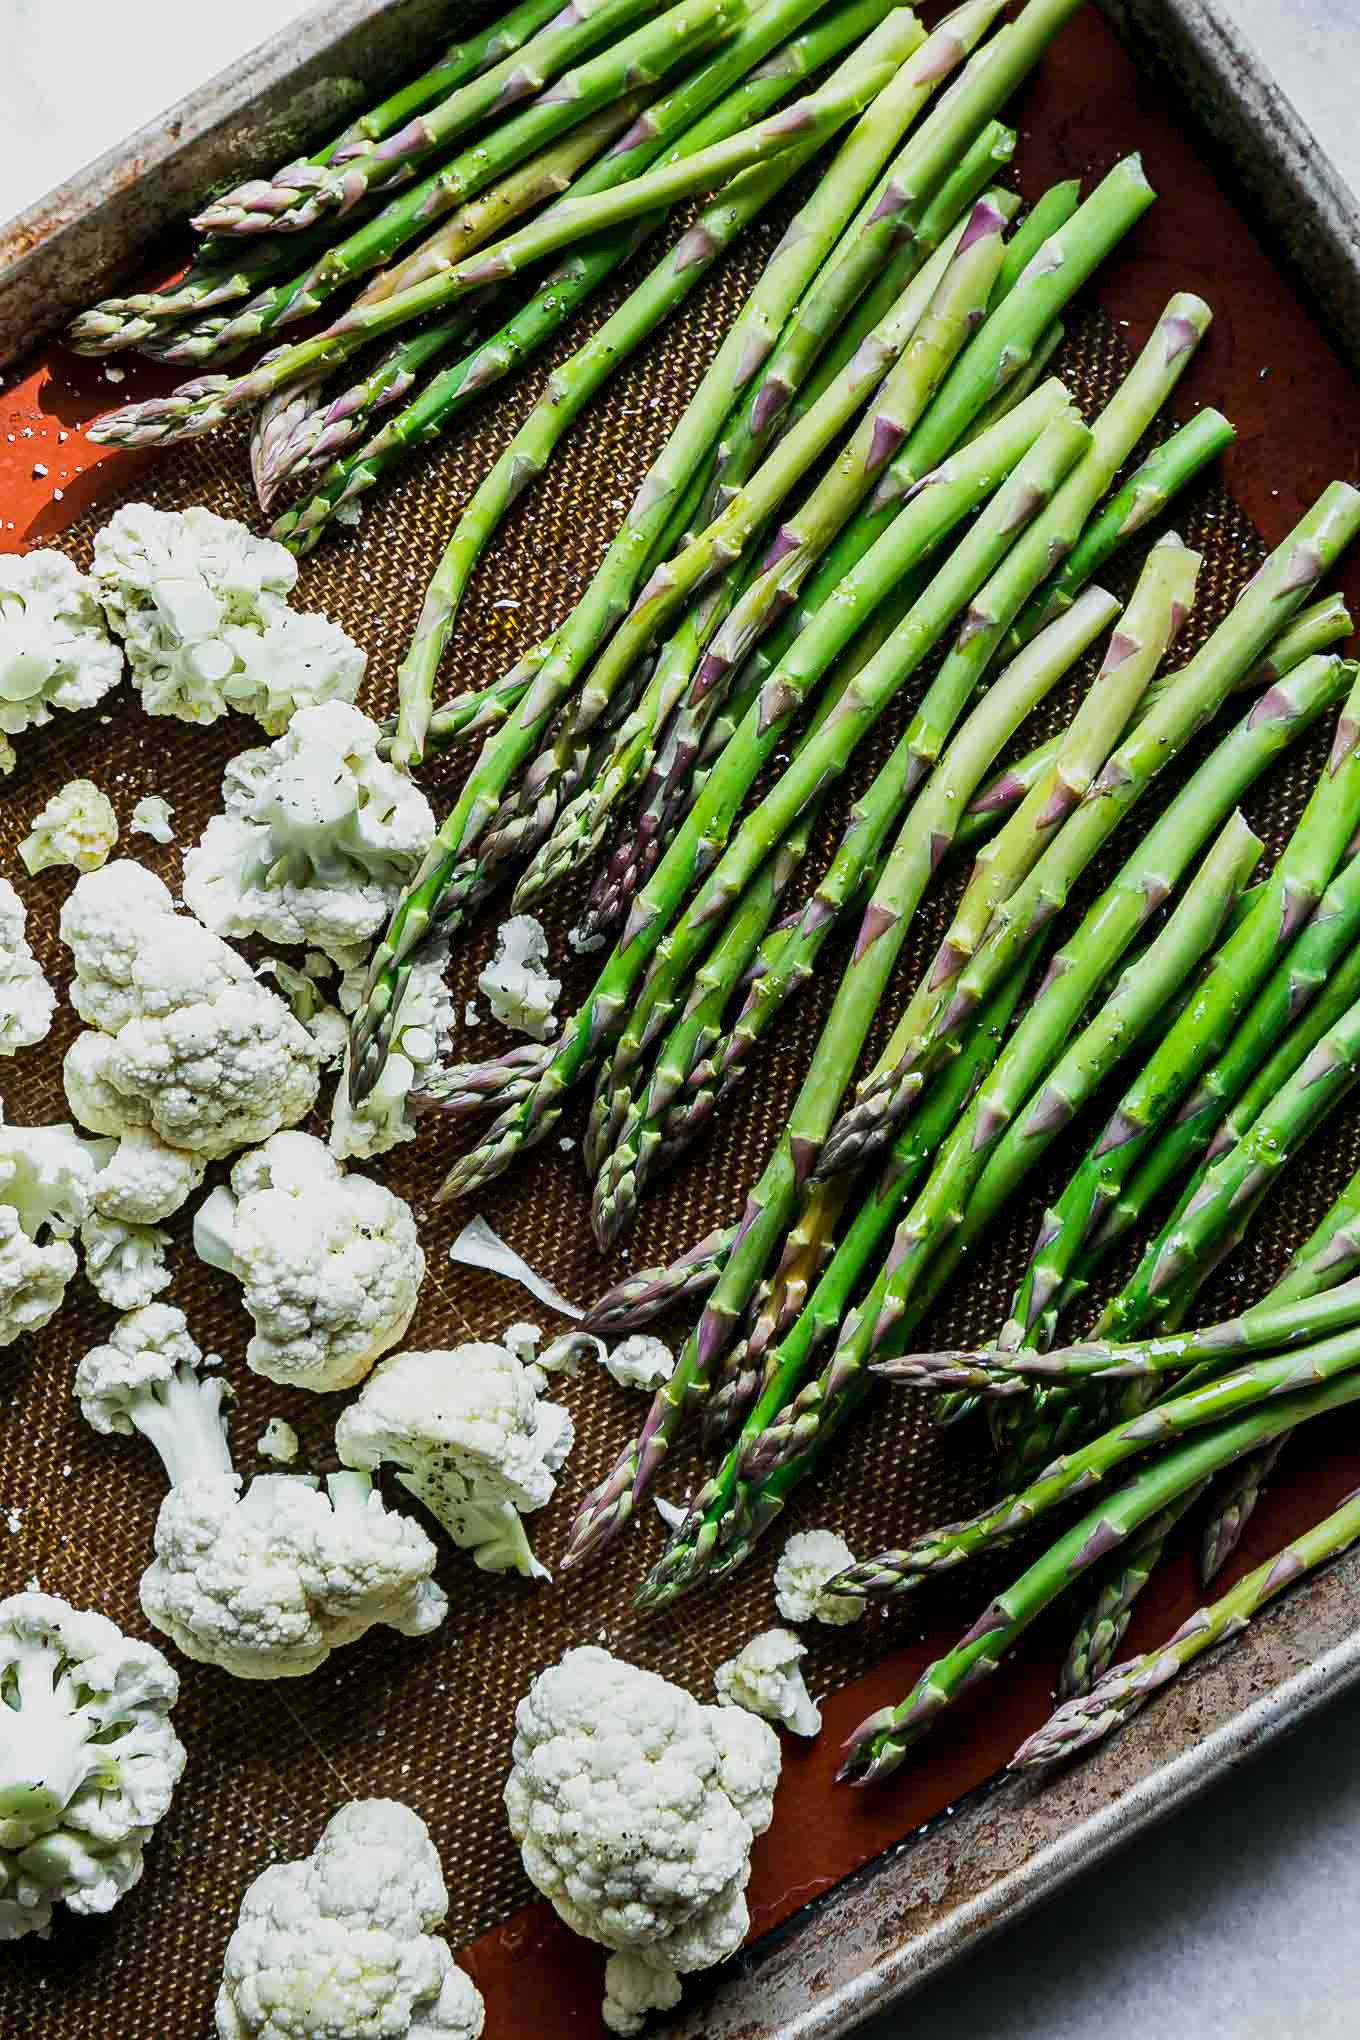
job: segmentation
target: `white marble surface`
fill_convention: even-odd
[[[1134,2031],[1147,2040],[1350,2040],[1360,2031],[1352,1961],[1360,1885],[1354,1837],[1360,1826],[1359,1698],[1340,1704],[1299,1738],[1070,1892],[1060,1903],[986,1949],[902,2010],[864,2030],[870,2040],[1102,2040]],[[305,8],[294,0],[233,0],[227,8],[154,0],[0,0],[0,219],[9,216]],[[1360,189],[1360,130],[1353,103],[1360,78],[1360,0],[1223,0],[1274,65],[1279,81]]]

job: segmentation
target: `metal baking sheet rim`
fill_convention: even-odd
[[[743,1954],[714,1987],[664,2027],[674,2040],[831,2040],[892,2003],[1247,1762],[1360,1678],[1360,1629],[1354,1624],[1360,1553],[1336,1564],[1161,1698],[1091,1759],[1041,1786],[1011,1777],[981,1787],[957,1809],[880,1857]],[[343,115],[360,92],[448,34],[449,8],[439,0],[338,0],[303,17],[0,229],[0,365],[44,338],[74,310],[134,268],[199,193],[264,156],[284,154]],[[1265,205],[1288,254],[1345,333],[1360,334],[1360,207],[1332,173],[1297,114],[1205,0],[1100,0],[1126,37],[1175,79]]]

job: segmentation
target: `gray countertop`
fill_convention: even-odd
[[[1268,2040],[1306,2034],[1310,2040],[1350,2040],[1360,2025],[1349,1964],[1341,1961],[1360,1902],[1360,1870],[1353,1838],[1360,1823],[1360,1696],[1341,1702],[1299,1736],[1117,1860],[902,2008],[865,2029],[864,2040],[965,2035],[967,2040],[1087,2040],[1137,2029],[1151,2040]],[[233,0],[231,7],[179,10],[173,36],[164,34],[164,1],[4,0],[6,62],[0,76],[0,220],[7,217],[304,8],[294,0]],[[1360,133],[1354,100],[1360,80],[1360,0],[1223,0],[1353,185],[1360,190]]]

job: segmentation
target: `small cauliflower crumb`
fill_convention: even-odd
[[[478,978],[479,989],[486,996],[497,1019],[507,1026],[542,1042],[556,1030],[555,1004],[562,983],[546,973],[547,943],[542,926],[533,915],[517,915],[507,920],[499,929],[496,957]]]
[[[118,824],[111,802],[90,780],[78,779],[67,783],[50,799],[34,819],[30,833],[19,845],[19,854],[27,870],[34,875],[52,867],[69,866],[85,874],[103,867],[118,838]]]
[[[604,1365],[614,1380],[624,1387],[652,1391],[670,1379],[675,1369],[675,1354],[656,1334],[636,1333],[624,1340],[604,1358]]]
[[[130,833],[145,833],[159,843],[168,844],[174,840],[173,816],[174,808],[165,798],[154,794],[141,797],[133,808],[130,823]]]
[[[855,1562],[852,1551],[841,1536],[825,1529],[796,1533],[788,1539],[775,1570],[774,1581],[776,1606],[787,1621],[800,1622],[815,1620],[830,1626],[845,1626],[860,1619],[867,1611],[868,1603],[860,1597],[828,1594],[825,1589],[828,1582]]]
[[[298,1458],[299,1442],[295,1429],[285,1420],[279,1417],[271,1417],[256,1444],[256,1450],[259,1455],[283,1464],[291,1464]]]
[[[481,1015],[474,1001],[466,1001],[464,1007],[463,1017],[465,1026],[469,1028],[478,1027],[481,1023]]]
[[[720,1704],[741,1708],[783,1725],[800,1736],[815,1737],[822,1728],[821,1715],[806,1688],[800,1666],[808,1648],[789,1630],[774,1627],[753,1637],[735,1657],[719,1666],[714,1677]]]

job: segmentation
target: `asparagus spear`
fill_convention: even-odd
[[[994,1060],[1038,954],[1038,944],[1022,966],[980,1014],[961,1051],[921,1114],[904,1132],[871,1190],[858,1202],[852,1222],[803,1311],[765,1363],[758,1401],[720,1467],[695,1495],[684,1520],[637,1596],[637,1605],[653,1609],[695,1586],[708,1574],[729,1570],[742,1561],[757,1537],[758,1500],[747,1495],[741,1476],[748,1446],[791,1399],[842,1320],[857,1285],[934,1151]],[[604,1301],[590,1315],[598,1323]],[[821,1186],[813,1195],[831,1192],[833,1186]]]
[[[734,175],[793,145],[826,138],[876,97],[895,67],[871,36],[849,78],[812,93],[726,141],[597,193],[569,196],[525,226],[448,271],[380,303],[347,312],[319,334],[282,350],[269,364],[239,377],[203,377],[169,396],[105,415],[88,429],[97,442],[137,446],[173,442],[212,430],[237,407],[257,402],[320,369],[337,367],[372,340],[441,310],[470,293],[511,279],[555,251],[696,193],[713,190]],[[331,250],[325,275],[337,284],[354,274],[340,248]],[[310,279],[293,300],[295,306],[315,309],[325,279]],[[716,0],[682,0],[682,8],[711,9]]]
[[[1098,1384],[1174,1375],[1207,1360],[1226,1368],[1243,1355],[1289,1351],[1360,1324],[1360,1284],[1347,1280],[1328,1290],[1282,1300],[1276,1292],[1232,1318],[1203,1328],[1152,1335],[1122,1343],[1099,1337],[1047,1352],[1015,1351],[1000,1347],[899,1356],[876,1365],[875,1372],[912,1387],[956,1387],[1010,1393],[1007,1383],[1035,1379]]]
[[[669,1265],[641,1270],[622,1279],[589,1307],[581,1321],[584,1328],[600,1333],[630,1331],[650,1323],[691,1298],[705,1296],[717,1281],[738,1230],[732,1226],[713,1230]]]
[[[1169,759],[1220,706],[1237,675],[1252,664],[1360,526],[1360,493],[1336,482],[1270,557],[1230,614],[1111,757],[1087,797],[1015,892],[998,907],[989,935],[967,968],[955,978],[949,1002],[903,1047],[898,1063],[886,1077],[863,1089],[823,1156],[823,1167],[849,1166],[899,1121],[940,1059],[954,1032],[991,981],[992,970],[1004,970],[1036,929],[1061,909],[1077,876]],[[1273,690],[1253,713],[1263,720],[1276,711]]]
[[[597,237],[550,270],[534,295],[488,342],[441,374],[366,445],[334,461],[314,496],[274,532],[298,550],[310,549],[339,506],[371,488],[413,449],[438,434],[465,403],[538,351],[637,246],[637,229],[631,225]],[[797,85],[875,28],[889,11],[886,0],[851,0],[784,44],[738,85],[728,89],[733,63],[757,56],[766,39],[756,33],[764,24],[782,30],[805,12],[804,0],[776,0],[710,61],[653,104],[638,126],[646,130],[628,150],[614,152],[580,179],[577,191],[608,188],[610,183],[655,161],[696,152],[743,129],[779,104]],[[468,320],[460,306],[451,318],[421,332],[446,332],[455,339]],[[699,118],[693,117],[716,98],[719,102]]]
[[[1028,873],[1069,816],[1084,799],[1131,718],[1193,607],[1201,557],[1171,533],[1149,553],[1143,572],[1111,641],[1096,680],[1058,744],[1052,763],[1018,807],[1005,827],[979,854],[952,923],[938,949],[922,988],[927,1012],[975,954],[996,911]]]
[[[227,242],[206,243],[185,275],[161,290],[104,300],[72,322],[64,338],[75,352],[102,354],[135,345],[163,319],[171,319],[249,294],[255,282],[285,272],[299,260],[300,240],[277,239],[240,246]],[[528,0],[465,42],[452,45],[438,63],[355,120],[308,161],[314,165],[328,164],[335,149],[349,140],[377,142],[522,45],[559,11],[560,0]],[[328,243],[332,231],[329,221],[314,236],[317,252]]]
[[[1079,1754],[1118,1729],[1203,1652],[1244,1629],[1257,1613],[1289,1586],[1351,1547],[1360,1531],[1360,1494],[1358,1490],[1313,1528],[1299,1536],[1209,1606],[1196,1610],[1165,1644],[1110,1670],[1084,1695],[1068,1702],[1018,1748],[1011,1760],[1011,1768],[1046,1767]]]
[[[1125,1550],[1117,1553],[1099,1582],[1071,1642],[1057,1679],[1056,1695],[1060,1702],[1085,1693],[1106,1673],[1129,1625],[1136,1602],[1160,1562],[1173,1530],[1205,1492],[1204,1484],[1187,1489],[1161,1515],[1144,1524]],[[1241,1463],[1244,1467],[1258,1455],[1251,1455]]]
[[[738,665],[772,619],[788,607],[812,566],[873,487],[876,478],[922,416],[949,367],[984,314],[1002,265],[1001,214],[983,199],[957,245],[952,262],[926,307],[909,343],[884,380],[871,409],[832,466],[792,516],[781,521],[756,576],[714,638],[698,667],[694,688],[699,697]],[[793,427],[785,443],[794,443],[806,426],[806,419]]]
[[[1342,597],[1333,595],[1303,609],[1241,683],[1241,691],[1258,692],[1313,653],[1327,650],[1351,634],[1352,624]],[[959,849],[970,848],[988,835],[1030,789],[1055,756],[1058,739],[1054,737],[1005,768],[974,801],[961,824],[956,841]]]
[[[1348,1280],[1360,1264],[1360,1171],[1344,1188],[1312,1235],[1300,1248],[1271,1294],[1276,1301],[1287,1302],[1317,1294],[1321,1288],[1333,1288]]]
[[[562,1044],[542,1057],[542,1083],[534,1099],[525,1098],[511,1119],[493,1129],[491,1142],[474,1167],[505,1165],[525,1138],[542,1139],[560,1109],[559,1097],[584,1074],[606,1040],[619,1032],[628,999],[693,878],[698,856],[712,826],[723,826],[762,763],[776,747],[794,709],[890,588],[994,487],[1000,474],[1025,453],[1047,419],[1069,408],[1060,388],[1040,391],[955,464],[950,479],[929,490],[901,515],[890,543],[864,569],[820,631],[807,633],[797,664],[750,714],[682,829],[636,904],[629,926],[583,1008],[564,1033]],[[437,898],[437,866],[408,892],[406,913],[396,925],[408,950],[422,937],[430,917],[424,900]],[[356,1059],[381,1029],[386,1009],[380,993],[362,1017]],[[495,1065],[488,1065],[476,1085],[495,1083]],[[375,984],[390,964],[380,951]],[[942,583],[938,604],[952,600],[952,589]],[[929,634],[923,617],[917,634]]]
[[[1200,1538],[1197,1574],[1201,1588],[1207,1588],[1223,1569],[1237,1548],[1290,1435],[1285,1434],[1242,1460],[1215,1496],[1211,1513]]]
[[[905,1701],[870,1716],[854,1733],[841,1774],[869,1784],[890,1775],[902,1762],[909,1747],[961,1693],[995,1667],[1035,1619],[1074,1580],[1201,1480],[1286,1427],[1351,1403],[1360,1395],[1360,1375],[1352,1372],[1313,1390],[1290,1395],[1265,1411],[1251,1410],[1163,1453],[1114,1496],[1096,1505],[1048,1548],[1008,1591],[995,1599],[952,1652],[926,1669]],[[856,1568],[833,1582],[835,1592],[864,1592],[864,1568]]]
[[[546,86],[592,50],[619,37],[650,10],[643,0],[576,0],[512,53],[379,141],[356,137],[337,143],[326,164],[294,164],[267,180],[251,179],[210,202],[190,223],[202,234],[238,235],[298,231],[318,224],[329,215],[342,217],[370,192],[406,179],[479,123],[541,93]],[[724,22],[734,9],[720,6],[709,13]],[[627,62],[615,73],[621,86],[630,76]]]
[[[1102,1312],[1097,1335],[1137,1328],[1155,1319],[1168,1286],[1181,1279],[1187,1268],[1211,1249],[1231,1221],[1235,1209],[1287,1164],[1335,1101],[1345,1096],[1360,1075],[1360,1002],[1353,1005],[1313,1050],[1240,1141],[1208,1168],[1189,1202],[1148,1247],[1136,1272]]]

